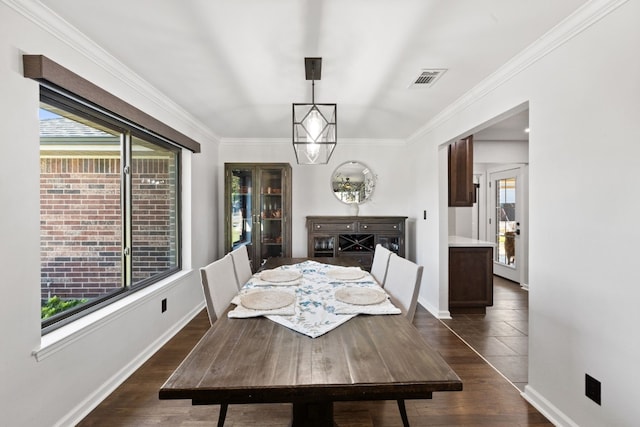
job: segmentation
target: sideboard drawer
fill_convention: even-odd
[[[312,222],[312,228],[313,232],[348,232],[352,233],[356,231],[357,225],[355,222]]]
[[[371,267],[373,259],[373,253],[359,252],[339,252],[338,255],[340,257],[346,257],[350,258],[355,261],[366,270],[369,271]]]
[[[375,232],[386,231],[399,232],[403,230],[403,222],[376,222],[360,221],[359,226],[359,232]]]

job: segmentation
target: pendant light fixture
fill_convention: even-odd
[[[336,104],[315,104],[315,80],[321,80],[321,72],[322,58],[315,57],[311,58],[306,57],[305,65],[306,80],[312,80],[312,103],[293,103],[293,145],[298,164],[327,164],[337,143],[337,125],[336,120],[337,108]]]

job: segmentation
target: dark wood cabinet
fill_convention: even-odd
[[[291,257],[291,165],[283,163],[225,163],[225,251],[229,252],[239,246],[246,245],[252,264],[254,273],[265,260],[271,257]]]
[[[405,257],[405,222],[407,217],[349,216],[307,216],[308,240],[308,257],[351,257],[368,270],[370,269],[375,248],[378,243],[400,256]]]
[[[462,313],[486,313],[486,306],[493,306],[493,247],[449,247],[449,310],[451,314]]]
[[[448,169],[449,207],[467,207],[472,206],[475,201],[475,187],[473,183],[473,135],[453,143],[448,146]]]

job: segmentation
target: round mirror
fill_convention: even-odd
[[[356,161],[349,161],[338,166],[332,174],[331,179],[332,190],[337,199],[344,203],[351,204],[359,204],[363,203],[369,199],[375,187],[375,177],[371,170],[364,164]]]

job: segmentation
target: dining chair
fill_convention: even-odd
[[[394,253],[390,255],[385,282],[385,290],[390,296],[393,303],[400,308],[402,312],[409,321],[412,322],[415,314],[423,269],[424,268]],[[399,399],[397,402],[404,427],[409,427],[408,416],[407,418],[405,403],[403,399]]]
[[[204,267],[200,268],[201,276],[201,281],[206,302],[209,318],[212,325],[224,312],[229,305],[234,296],[238,293],[237,282],[234,269],[233,261],[231,255],[227,254],[222,258]]]
[[[230,252],[233,262],[237,285],[238,290],[248,282],[252,275],[251,265],[249,260],[248,253],[246,245],[243,245]]]
[[[382,287],[384,287],[388,268],[389,259],[392,252],[380,244],[377,244],[375,248],[374,253],[373,260],[370,272],[374,278],[380,285]]]
[[[232,299],[238,292],[238,288],[232,255],[228,254],[204,267],[200,268],[202,286],[206,302],[207,310],[211,325],[213,325],[217,318],[221,317],[230,304]],[[221,404],[217,427],[223,427],[228,407],[228,404]]]
[[[415,314],[423,269],[423,266],[420,266],[415,263],[395,254],[390,254],[389,263],[385,283],[385,290],[390,295],[393,302],[397,305],[408,320],[412,322]]]

